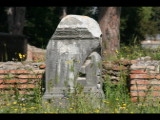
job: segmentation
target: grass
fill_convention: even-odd
[[[68,106],[64,108],[58,107],[53,107],[52,104],[53,103],[45,102],[42,103],[41,82],[33,91],[34,95],[19,95],[21,94],[10,95],[5,93],[0,95],[0,113],[98,113],[128,113],[132,114],[137,113],[160,113],[160,105],[159,100],[152,102],[151,100],[150,104],[146,103],[145,101],[143,102],[139,102],[135,103],[131,102],[128,88],[127,87],[127,79],[122,70],[121,75],[121,79],[119,83],[117,84],[111,84],[109,76],[106,75],[105,81],[103,86],[105,95],[105,99],[102,100],[103,105],[100,107],[96,107],[92,104],[91,103],[91,99],[89,99],[88,95],[81,92],[83,88],[78,86],[75,93],[71,94],[69,98],[68,97],[69,102]],[[117,56],[116,60],[125,59],[137,59],[138,57],[151,56],[151,58],[156,60],[160,60],[160,49],[157,49],[157,51],[147,50],[142,49],[139,45],[132,45],[128,46],[122,45],[120,51],[117,51],[118,56]],[[61,102],[58,103],[61,104]]]

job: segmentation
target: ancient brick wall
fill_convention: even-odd
[[[129,81],[128,85],[130,91],[131,101],[136,102],[140,100],[144,100],[144,98],[149,97],[153,99],[160,97],[160,69],[159,64],[160,66],[160,61],[153,60],[152,61],[150,57],[143,57],[138,59],[129,61],[130,60],[124,60],[108,62],[103,62],[103,65],[102,76],[105,80],[106,75],[110,77],[109,81],[110,80],[113,84],[117,84],[122,79],[120,78],[122,74],[128,76],[128,81]],[[42,62],[37,63],[32,61],[33,62],[22,61],[24,62],[17,62],[9,61],[7,62],[0,62],[0,93],[4,93],[5,92],[13,94],[17,91],[17,89],[20,94],[31,94],[34,89],[38,87],[44,87],[40,85],[43,81],[44,83],[45,64],[46,63]]]
[[[32,94],[34,89],[35,89],[41,86],[42,81],[43,83],[45,69],[44,69],[45,64],[43,63],[25,63],[23,64],[19,62],[18,63],[14,62],[5,62],[0,64],[0,93],[3,94],[3,93],[14,94],[18,91],[19,94]]]
[[[143,57],[136,60],[133,60],[130,69],[130,90],[131,100],[134,102],[140,101],[144,100],[155,99],[159,97],[160,97],[160,73],[159,69],[160,61],[153,60],[152,61],[150,57]]]
[[[46,49],[44,49],[38,48],[29,44],[27,44],[27,56],[26,61],[32,61],[36,62],[45,61],[45,56],[46,58],[45,53],[46,55]]]
[[[116,61],[104,61],[102,67],[103,68],[102,71],[102,78],[105,80],[107,80],[106,76],[107,77],[108,77],[111,83],[116,84],[121,81],[120,80],[120,79],[123,74],[125,77],[128,77],[129,73],[129,69],[131,64],[130,60],[118,60]]]
[[[108,80],[114,84],[118,84],[123,78],[122,79],[120,78],[122,74],[126,76],[126,77],[128,76],[126,83],[128,81],[127,85],[128,85],[129,92],[131,99],[132,102],[135,102],[147,100],[155,100],[160,97],[160,61],[154,60],[153,60],[148,56],[145,57],[142,57],[135,60],[127,61],[129,60],[116,61],[108,62],[104,62],[103,65],[103,76],[104,80]],[[110,76],[106,79],[105,79],[107,75],[108,76]]]

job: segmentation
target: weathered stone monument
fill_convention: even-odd
[[[79,84],[83,87],[83,91],[86,93],[95,94],[92,96],[96,96],[99,98],[103,98],[104,94],[103,93],[102,87],[101,70],[101,31],[99,25],[95,20],[91,18],[86,16],[74,15],[69,15],[65,17],[64,17],[59,24],[55,32],[49,41],[47,46],[46,61],[45,87],[46,90],[43,97],[44,100],[50,100],[58,98],[63,99],[63,98],[67,98],[67,94],[70,93],[74,93],[75,87],[75,85]]]

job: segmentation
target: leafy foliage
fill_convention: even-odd
[[[45,47],[53,33],[56,28],[57,24],[60,20],[57,15],[58,11],[56,7],[27,7],[26,20],[26,24],[24,28],[24,34],[28,36],[29,36],[29,43],[33,44],[34,45],[40,47],[45,48]]]
[[[29,42],[30,43],[34,45],[39,47],[46,48],[48,41],[53,34],[55,30],[61,19],[60,20],[61,12],[62,7],[27,7],[26,20],[26,26],[24,28],[24,34],[30,37]],[[90,11],[89,12],[90,7],[67,7],[67,14],[78,14],[89,15]]]
[[[129,41],[134,39],[131,39],[136,36],[137,38],[137,42],[138,42],[145,39],[146,35],[154,36],[155,34],[159,33],[159,29],[158,25],[160,24],[158,20],[159,15],[158,13],[159,7],[122,7],[121,18],[121,24],[120,28],[121,38],[121,42],[124,43],[128,44],[134,41]]]
[[[160,16],[160,7],[154,7],[150,6],[152,7],[122,7],[121,12],[121,20],[120,31],[121,43],[129,44],[131,41],[133,37],[137,37],[137,42],[144,40],[146,34],[153,35],[159,33],[160,27],[159,29],[160,24],[159,20]],[[38,47],[45,48],[48,42],[48,41],[53,34],[56,28],[60,21],[60,17],[62,13],[62,7],[26,7],[26,18],[24,30],[24,34],[29,37],[29,43]],[[93,18],[98,21],[98,17],[99,11],[98,7],[90,6],[92,7],[67,7],[67,14],[87,15]],[[8,32],[7,17],[6,11],[6,7],[1,7],[0,10],[0,31],[3,32]]]
[[[7,15],[5,11],[5,7],[0,7],[0,32],[9,32],[6,30],[8,30],[7,26],[8,28],[7,21]]]

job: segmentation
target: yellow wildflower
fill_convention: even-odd
[[[19,58],[22,59],[22,55],[23,54],[19,53]]]
[[[121,105],[124,107],[126,107],[126,104]]]
[[[116,113],[120,112],[115,108],[114,112]]]
[[[16,100],[14,103],[13,101],[13,104],[17,104]]]
[[[25,57],[26,55],[25,54],[23,55],[20,53],[18,54],[20,59],[26,58]]]
[[[120,99],[116,98],[116,102],[117,101]]]
[[[6,104],[8,106],[11,104],[8,104],[10,103]]]
[[[109,104],[109,102],[105,100],[103,100],[104,103]]]
[[[25,104],[22,104],[22,106],[25,106]]]
[[[120,109],[126,109],[126,107],[120,107]]]
[[[116,52],[118,55],[119,52],[116,48]]]
[[[25,56],[26,55],[23,55],[23,59]]]
[[[100,113],[98,112],[101,110],[97,109],[95,111],[96,113]]]
[[[35,109],[35,107],[31,107],[30,109]]]

